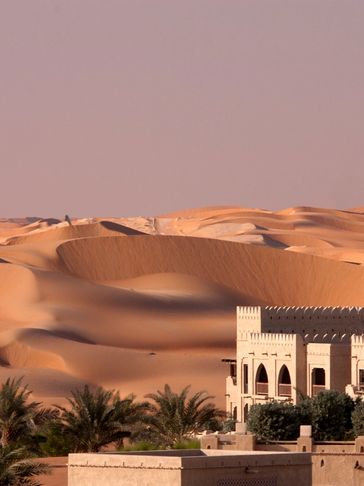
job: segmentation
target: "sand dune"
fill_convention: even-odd
[[[26,243],[30,243],[50,241],[60,241],[85,237],[105,236],[116,235],[130,235],[143,234],[142,232],[111,221],[100,221],[98,222],[94,222],[78,224],[69,225],[68,223],[64,222],[50,227],[50,226],[35,227],[32,231],[28,231],[26,235],[20,234],[11,237],[4,241],[5,244],[10,245],[17,245]]]
[[[241,294],[243,300],[261,304],[292,305],[359,305],[362,301],[364,286],[364,274],[361,267],[304,254],[299,254],[270,248],[218,240],[168,236],[140,236],[133,238],[114,238],[73,240],[59,245],[57,252],[69,273],[81,278],[96,281],[126,279],[136,277],[145,273],[157,273],[157,270],[168,273],[185,273],[223,285]]]
[[[300,305],[363,305],[364,281],[364,211],[360,208],[344,211],[303,207],[273,211],[232,207],[198,208],[155,217],[74,219],[72,225],[53,219],[24,218],[0,221],[0,379],[10,376],[23,376],[33,389],[36,397],[51,403],[63,401],[69,390],[85,383],[117,388],[124,394],[134,392],[142,396],[167,382],[176,388],[191,383],[195,389],[205,389],[214,394],[219,405],[223,405],[225,368],[220,359],[234,354],[235,324],[235,305],[240,304]]]

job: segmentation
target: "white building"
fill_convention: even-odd
[[[238,422],[246,422],[249,407],[256,403],[263,403],[269,400],[289,400],[296,404],[301,395],[313,396],[325,389],[334,389],[340,391],[345,391],[354,397],[364,392],[364,308],[352,307],[340,308],[334,307],[237,307],[237,336],[236,359],[227,360],[230,364],[230,374],[226,382],[226,407],[228,412],[235,416]]]

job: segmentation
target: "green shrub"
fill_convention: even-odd
[[[361,400],[356,403],[355,408],[352,413],[352,417],[353,433],[355,437],[364,435],[364,402]]]
[[[152,442],[146,441],[139,441],[119,449],[121,451],[142,451],[155,450],[159,450],[160,446],[159,445]]]
[[[200,449],[201,447],[200,440],[198,439],[189,439],[191,440],[187,440],[175,443],[172,448],[175,449]]]
[[[355,405],[354,401],[345,393],[341,393],[334,390],[327,390],[320,393],[311,400],[311,420],[313,436],[316,441],[345,440],[349,438],[352,431],[352,415]]]
[[[285,440],[294,440],[299,436],[300,417],[299,410],[293,405],[289,403],[273,401],[262,404],[256,404],[252,406],[249,412],[247,426],[248,430],[256,435],[258,439],[262,441]]]

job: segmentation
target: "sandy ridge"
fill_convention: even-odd
[[[235,334],[235,304],[307,305],[363,305],[364,285],[364,209],[336,210],[301,206],[275,211],[234,207],[199,208],[153,217],[72,219],[72,225],[53,219],[24,218],[0,221],[0,378],[24,375],[38,397],[51,403],[62,401],[71,388],[86,383],[117,388],[126,394],[134,391],[141,396],[168,382],[177,388],[191,383],[195,389],[206,388],[217,397],[217,402],[222,406],[226,369],[219,359],[233,354]]]

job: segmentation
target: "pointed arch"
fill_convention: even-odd
[[[291,395],[291,379],[290,374],[288,368],[285,364],[283,364],[280,370],[278,377],[278,395],[281,396],[285,396],[290,397]]]
[[[268,375],[265,366],[261,363],[258,368],[257,370],[256,377],[256,394],[259,395],[267,395],[268,393]]]

